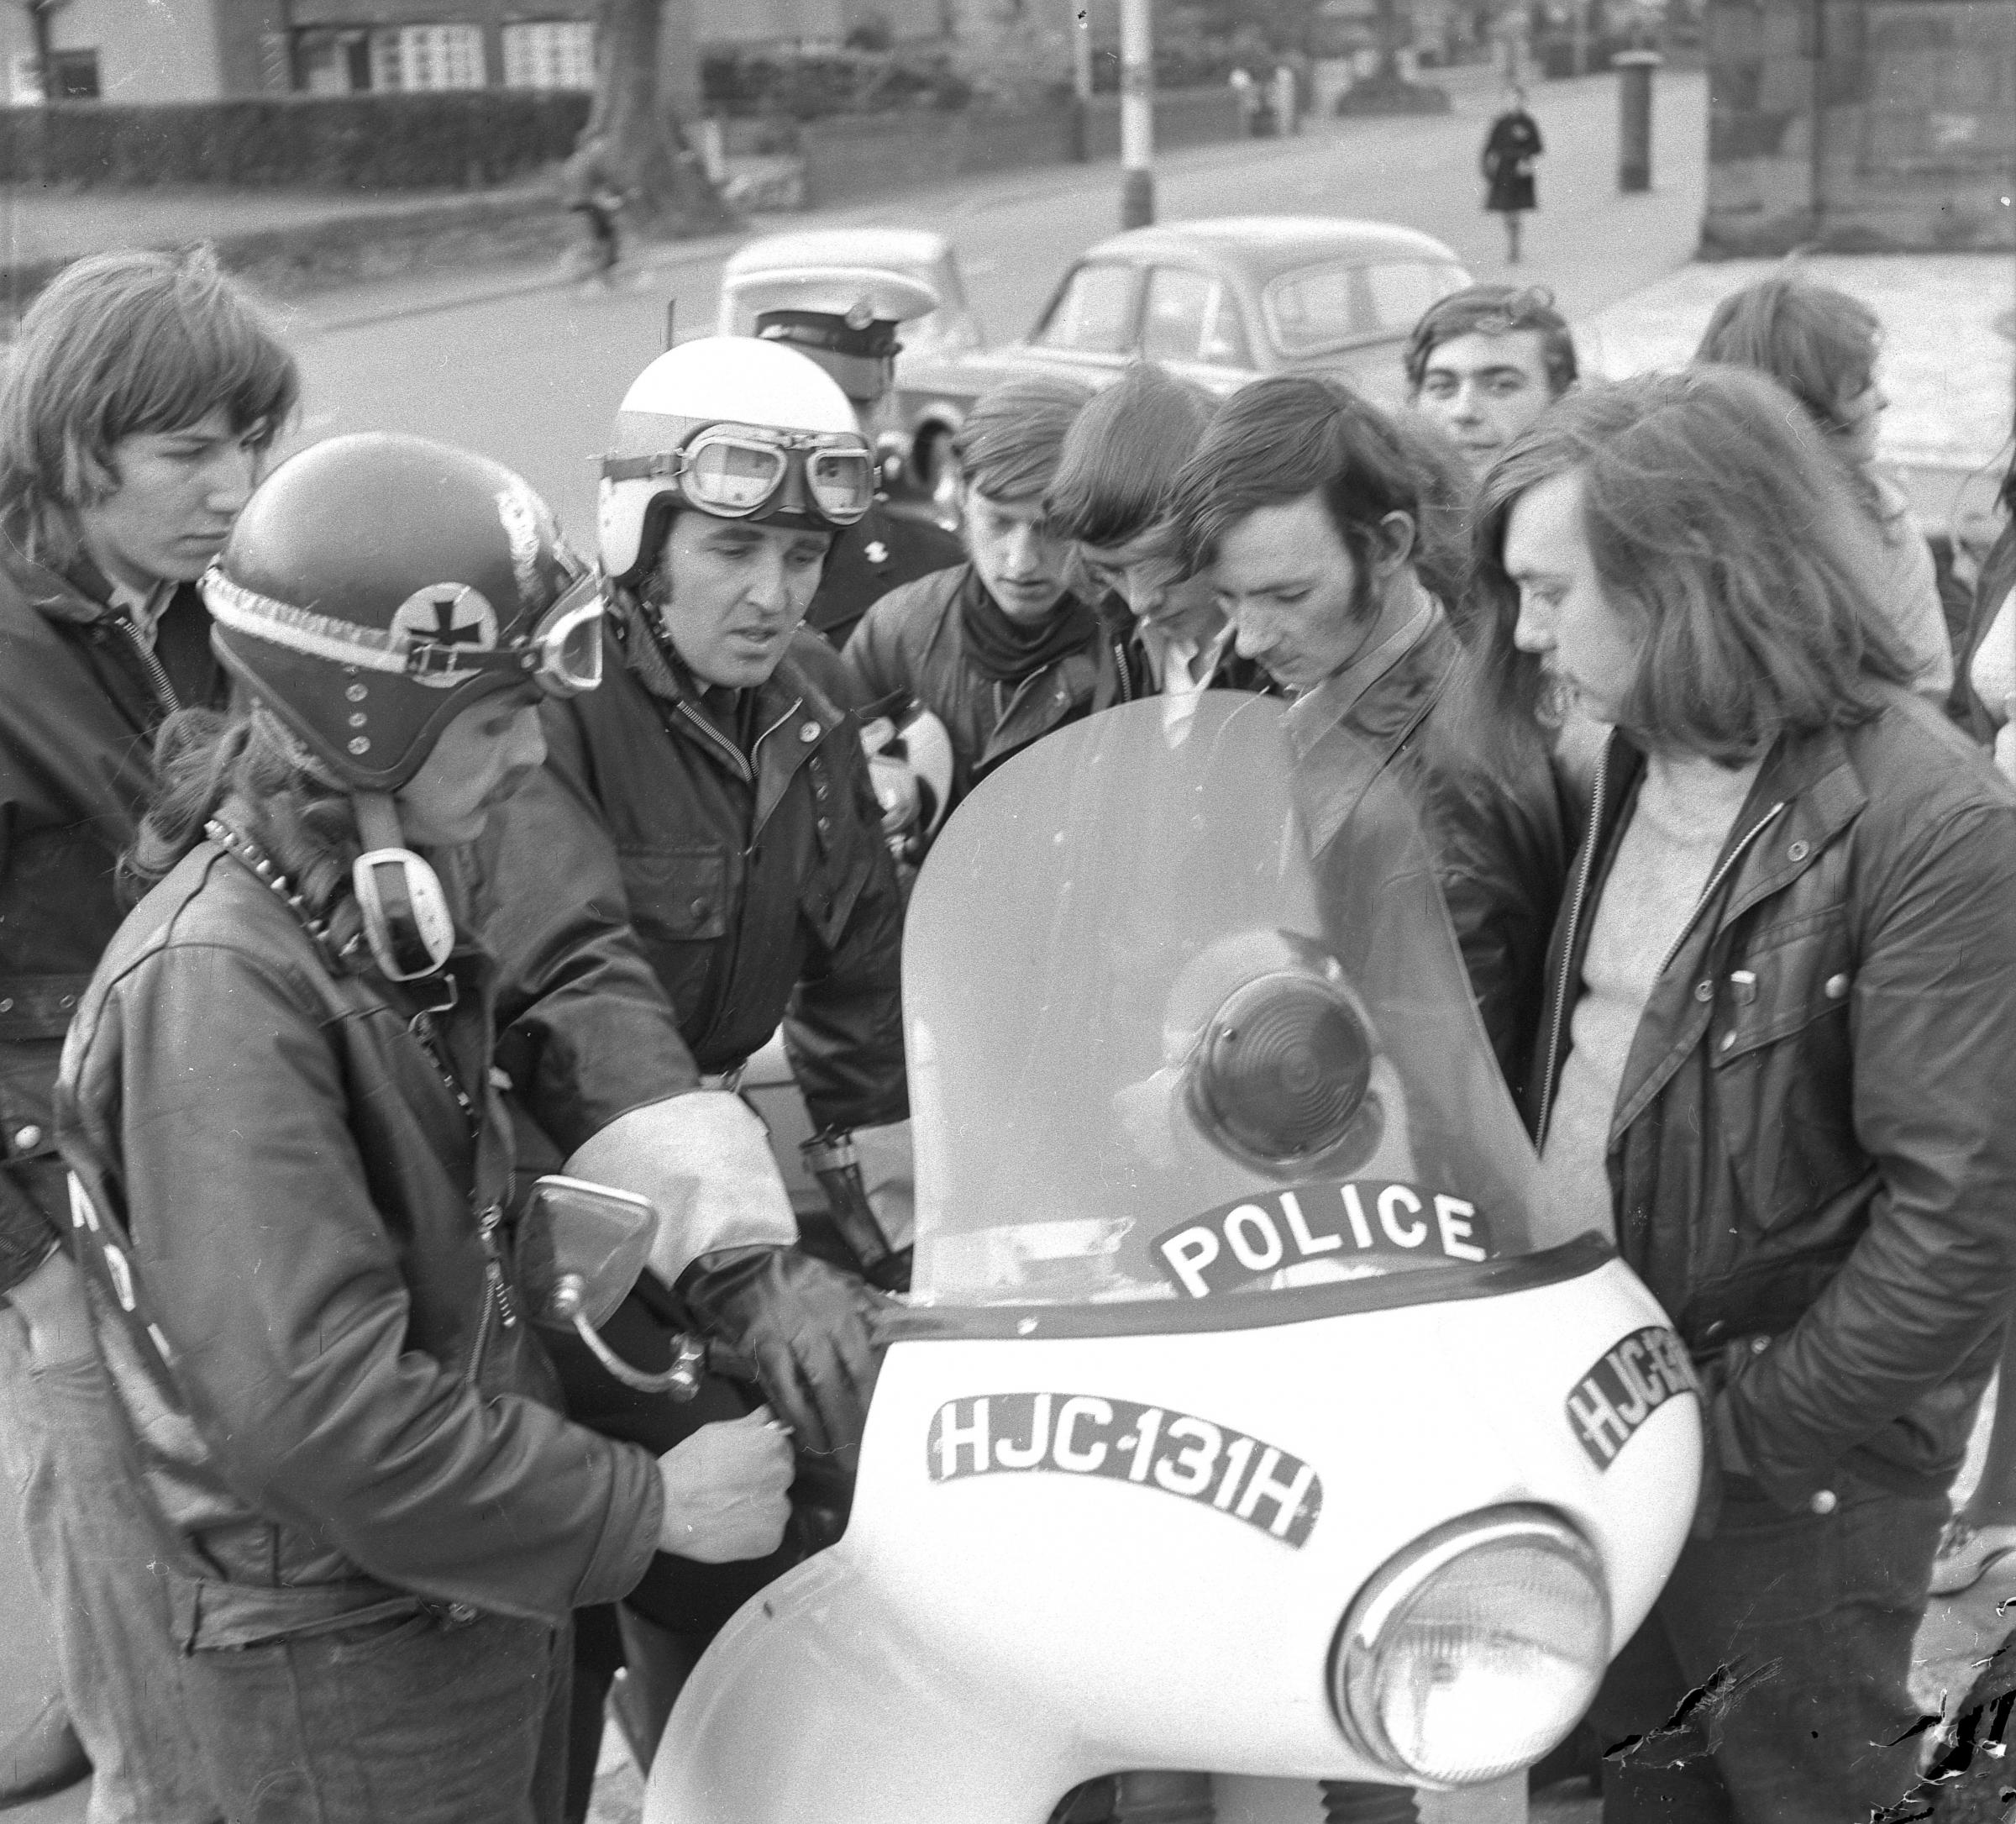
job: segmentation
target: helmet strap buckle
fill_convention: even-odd
[[[437,874],[420,855],[405,846],[395,802],[388,792],[359,792],[353,802],[364,849],[354,865],[352,877],[367,939],[378,969],[389,980],[405,983],[438,974],[449,960],[454,946],[454,919]]]

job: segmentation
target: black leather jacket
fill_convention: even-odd
[[[1782,739],[1767,757],[1696,912],[1656,983],[1621,1082],[1608,1160],[1622,1254],[1666,1306],[1707,1376],[1723,1467],[1751,1474],[1785,1506],[1802,1505],[1845,1470],[1903,1493],[1943,1490],[1961,1462],[1974,1407],[1996,1358],[2016,1282],[2016,1134],[2003,1075],[2016,1051],[2016,791],[1935,711],[1900,690],[1864,725]],[[1590,928],[1644,764],[1639,752],[1614,735],[1548,962],[1548,1006],[1530,1091],[1531,1118],[1543,1141]]]
[[[983,675],[969,658],[960,605],[967,590],[983,588],[970,564],[963,563],[895,589],[874,604],[856,628],[843,654],[858,702],[879,703],[893,696],[915,701],[939,718],[947,729],[955,758],[950,801],[955,806],[987,770],[1031,742],[1089,713],[1098,672],[1099,631],[1095,628],[1080,647],[1011,684]]]
[[[838,658],[816,635],[801,633],[754,702],[753,753],[746,756],[709,721],[633,621],[611,631],[601,688],[546,710],[548,765],[494,817],[480,851],[486,940],[500,958],[500,1062],[538,1106],[541,1127],[564,1157],[616,1117],[740,1065],[785,1021],[786,1046],[816,1126],[895,1122],[908,1114],[898,979],[902,907],[854,722],[837,701],[845,686]]]
[[[1336,707],[1321,686],[1299,699],[1288,714],[1288,733],[1296,754],[1296,786],[1321,870],[1324,849],[1357,805],[1367,761],[1390,772],[1406,791],[1419,818],[1474,997],[1495,1058],[1515,1098],[1520,1095],[1540,1015],[1541,965],[1566,878],[1567,840],[1546,752],[1538,739],[1509,742],[1504,759],[1488,767],[1440,719],[1461,651],[1446,617],[1437,607],[1419,638],[1348,707]]]
[[[222,703],[223,676],[207,647],[209,618],[192,586],[178,589],[159,620],[152,653],[126,617],[108,607],[104,581],[88,571],[75,581],[24,560],[0,542],[0,1294],[40,1261],[68,1219],[50,1105],[62,1039],[93,970],[123,917],[114,880],[117,859],[132,840],[154,786],[150,745],[160,724],[175,707]]]

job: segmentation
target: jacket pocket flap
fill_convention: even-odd
[[[1715,1066],[1725,1065],[1799,1031],[1826,1014],[1845,1012],[1853,979],[1845,910],[1837,906],[1788,920],[1760,932],[1712,984],[1716,1012],[1711,1026],[1710,1056]]]
[[[723,937],[727,930],[728,856],[720,847],[675,849],[631,847],[619,851],[619,864],[633,922],[640,932],[671,941],[705,941]]]
[[[0,978],[0,1043],[63,1038],[92,978],[87,973]]]

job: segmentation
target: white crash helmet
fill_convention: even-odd
[[[655,358],[632,384],[617,413],[599,488],[597,534],[602,569],[617,584],[633,583],[659,548],[671,513],[681,508],[801,530],[831,531],[858,522],[874,500],[874,460],[847,396],[816,363],[789,347],[746,337],[712,337],[689,341]]]

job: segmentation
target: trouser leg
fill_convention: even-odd
[[[1786,1514],[1763,1500],[1730,1496],[1713,1538],[1690,1541],[1654,1613],[1678,1694],[1664,1716],[1641,1693],[1635,1718],[1625,1717],[1619,1679],[1646,1669],[1629,1648],[1608,1679],[1594,1714],[1607,1728],[1632,1734],[1632,1721],[1658,1732],[1691,1693],[1699,1692],[1677,1731],[1651,1737],[1649,1746],[1688,1771],[1697,1805],[1706,1785],[1698,1777],[1704,1753],[1726,1790],[1725,1811],[1647,1811],[1626,1795],[1612,1808],[1614,1758],[1605,1762],[1605,1824],[1645,1818],[1735,1819],[1740,1824],[1836,1824],[1897,1802],[1913,1779],[1917,1743],[1906,1733],[1916,1716],[1905,1684],[1945,1501],[1843,1485],[1834,1512]]]
[[[579,1611],[575,1616],[571,1688],[567,1736],[567,1779],[563,1815],[569,1824],[583,1824],[589,1810],[604,1726],[606,1700],[615,1673],[623,1664],[623,1649],[614,1605]]]
[[[159,1527],[136,1480],[125,1439],[125,1422],[94,1344],[80,1274],[66,1256],[56,1254],[0,1301],[0,1457],[19,1506],[31,1575],[51,1617],[65,1694],[74,1726],[94,1766],[89,1824],[207,1824],[219,1816],[185,1711],[184,1660],[172,1642],[166,1594],[157,1572]]]
[[[231,1824],[558,1824],[562,1800],[570,1632],[537,1622],[487,1615],[460,1626],[422,1609],[410,1615],[310,1637],[238,1648],[200,1649],[191,1656],[192,1717]]]

